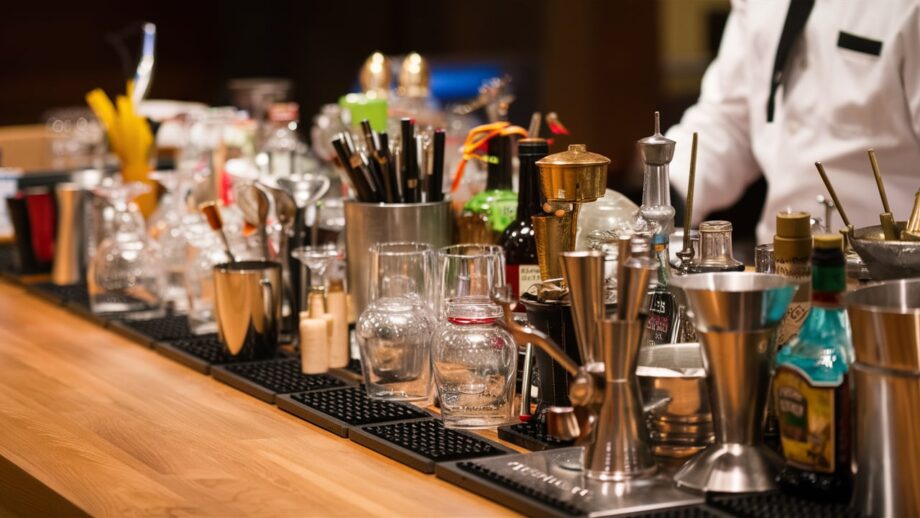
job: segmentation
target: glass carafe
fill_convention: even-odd
[[[162,313],[161,295],[162,291],[162,270],[157,247],[147,241],[145,222],[137,207],[131,200],[149,190],[148,186],[139,182],[94,188],[94,194],[107,202],[113,209],[112,219],[103,240],[98,247],[88,269],[88,284],[91,308],[94,313],[134,312],[132,318],[151,318]]]

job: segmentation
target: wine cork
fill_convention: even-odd
[[[349,361],[349,349],[348,328],[347,305],[346,296],[344,292],[331,292],[327,294],[327,304],[328,314],[333,320],[333,326],[332,335],[329,344],[328,360],[330,368],[343,368],[347,366]]]
[[[301,312],[299,327],[300,349],[303,374],[318,374],[325,373],[328,369],[328,341],[330,322],[327,318],[309,318],[306,312]]]

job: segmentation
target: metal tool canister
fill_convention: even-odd
[[[58,221],[54,251],[54,258],[51,277],[53,283],[57,285],[67,285],[77,283],[82,279],[85,269],[85,258],[83,253],[84,231],[83,201],[84,197],[84,190],[78,185],[74,183],[60,183],[56,187]]]

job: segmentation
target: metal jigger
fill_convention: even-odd
[[[775,478],[783,464],[782,458],[762,444],[762,425],[770,381],[771,344],[776,330],[797,288],[782,276],[762,273],[733,272],[696,274],[673,279],[673,284],[685,293],[691,318],[701,339],[716,438],[717,442],[686,463],[673,479],[679,486],[707,492],[741,493],[769,491],[777,488]]]

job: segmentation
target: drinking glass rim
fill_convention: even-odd
[[[375,243],[368,248],[368,252],[380,256],[391,257],[410,256],[422,254],[430,254],[434,251],[431,245],[427,243],[408,241],[399,241],[395,242],[381,242]],[[404,250],[380,250],[384,247],[396,247],[415,248]]]
[[[439,257],[460,258],[492,257],[490,256],[502,255],[504,251],[502,247],[498,245],[488,244],[466,243],[444,246],[438,249],[437,253]],[[455,252],[455,250],[462,250],[465,249],[478,249],[481,253],[467,254]]]

